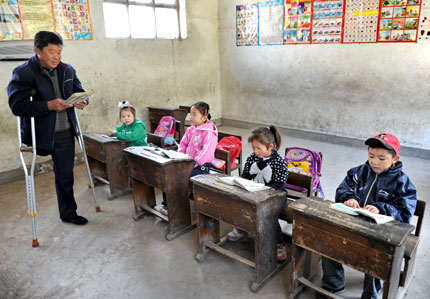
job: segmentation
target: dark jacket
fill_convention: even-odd
[[[344,202],[351,198],[356,199],[361,207],[365,205],[372,205],[378,208],[380,214],[389,215],[401,222],[411,223],[410,222],[416,207],[417,200],[416,189],[406,174],[402,172],[402,163],[398,160],[394,168],[390,168],[382,173],[376,174],[371,168],[368,162],[364,164],[349,170],[345,178],[336,191],[336,202]],[[365,204],[366,196],[368,198]]]
[[[53,85],[48,75],[42,73],[40,62],[36,55],[26,62],[13,70],[12,78],[8,86],[9,105],[13,113],[17,116],[21,116],[21,131],[23,144],[32,145],[31,136],[30,117],[35,116],[35,128],[37,149],[47,152],[51,152],[53,147],[56,117],[57,112],[48,110],[47,102],[56,98]],[[63,99],[67,99],[71,95],[76,92],[82,92],[84,91],[74,69],[71,65],[60,63],[57,67],[57,75]],[[66,110],[76,135],[77,132],[77,123],[74,108],[69,108]],[[30,96],[33,92],[33,102],[30,102]]]
[[[263,158],[259,158],[253,153],[248,157],[245,163],[242,175],[241,177],[251,180],[257,180],[257,182],[262,183],[273,188],[278,190],[283,188],[288,178],[288,169],[286,164],[284,160],[276,151],[272,151],[271,157]]]

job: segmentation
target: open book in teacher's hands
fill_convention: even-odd
[[[69,98],[65,100],[65,102],[72,105],[78,102],[81,102],[86,101],[87,98],[94,93],[93,91],[89,91],[87,92],[83,92],[73,93]]]
[[[225,183],[231,185],[240,187],[250,192],[253,192],[267,189],[271,188],[263,184],[259,183],[239,177],[219,177],[220,180]]]
[[[342,203],[334,203],[336,204],[331,204],[330,208],[334,209],[341,212],[352,215],[362,215],[367,217],[373,220],[374,221],[378,224],[386,223],[394,220],[394,218],[393,217],[380,214],[371,213],[371,212],[363,208],[358,208],[358,209],[347,206]]]

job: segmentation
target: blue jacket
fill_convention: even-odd
[[[13,70],[12,78],[8,86],[9,105],[14,115],[21,117],[21,131],[23,144],[32,145],[31,136],[30,117],[35,116],[36,145],[38,149],[44,151],[51,152],[53,148],[54,137],[56,118],[56,111],[52,111],[48,110],[47,102],[56,98],[53,85],[48,75],[42,73],[40,62],[36,55],[26,62]],[[76,92],[82,92],[84,91],[74,69],[71,65],[60,63],[57,67],[57,72],[59,84],[63,99],[67,99],[71,95]],[[67,108],[67,112],[75,133],[77,133],[77,123],[74,108]],[[32,93],[34,94],[33,99],[33,103],[29,100]]]
[[[355,198],[361,207],[365,205],[372,205],[378,208],[380,214],[389,215],[401,222],[410,223],[413,213],[415,212],[417,200],[416,189],[406,174],[402,172],[402,163],[398,160],[394,168],[390,168],[382,173],[376,174],[371,168],[368,162],[364,164],[349,170],[345,178],[336,191],[336,202],[344,202],[351,198]],[[366,203],[366,196],[368,198]]]

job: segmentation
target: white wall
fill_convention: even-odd
[[[188,40],[134,40],[128,39],[118,40],[105,38],[102,1],[98,0],[90,2],[94,41],[66,41],[63,51],[63,61],[73,64],[85,89],[95,91],[90,104],[85,110],[79,113],[82,129],[87,132],[105,132],[109,126],[119,125],[117,104],[119,100],[127,99],[138,108],[139,116],[145,120],[147,116],[144,108],[149,106],[166,107],[177,107],[182,104],[191,104],[199,99],[210,103],[213,118],[221,118],[221,109],[218,36],[217,1],[209,0],[187,0],[187,11]],[[0,173],[20,167],[17,151],[16,119],[12,114],[7,104],[7,94],[5,90],[14,68],[23,62],[6,62],[0,61],[0,102],[4,104],[0,106],[0,126],[2,130],[0,145],[3,154],[0,160]],[[43,162],[44,158],[38,158],[38,162]]]
[[[223,102],[223,118],[262,123],[273,123],[282,127],[307,130],[340,136],[364,139],[377,133],[386,131],[391,132],[399,137],[401,144],[424,149],[430,149],[430,61],[430,43],[424,43],[341,45],[302,45],[237,47],[235,41],[235,5],[261,1],[245,0],[221,1],[219,3],[219,23],[221,74],[221,87]]]

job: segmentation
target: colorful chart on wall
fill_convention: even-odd
[[[283,3],[278,1],[267,2],[259,3],[259,45],[271,45],[282,44],[283,40],[283,14],[284,12]]]
[[[0,0],[0,40],[18,40],[22,39],[23,34],[21,24],[19,20],[19,8],[16,0],[11,0],[7,1],[3,0]]]
[[[345,11],[343,39],[343,43],[357,43],[376,42],[377,38],[379,7],[380,3],[379,0],[345,0]]]
[[[254,4],[240,5],[236,7],[236,23],[237,27],[236,36],[236,42],[237,46],[252,45],[258,45],[258,16],[259,18],[258,9],[258,4]]]
[[[89,0],[0,0],[0,40],[31,40],[37,32],[43,30],[59,32],[65,40],[92,39],[92,33],[89,10]]]
[[[421,42],[430,42],[430,1],[428,0],[423,0],[422,3],[421,16],[418,31],[418,40]]]
[[[283,44],[307,44],[350,43],[405,42],[430,41],[430,0],[281,0],[284,9],[283,20],[280,19],[281,12],[281,1],[259,2],[257,10],[256,3],[236,6],[237,18],[237,45],[257,45],[256,36],[260,35],[259,40],[259,45],[277,44],[279,37],[279,27],[283,26]]]
[[[417,40],[417,35],[420,13],[421,5],[420,0],[382,0],[381,4],[378,37],[378,42],[413,42]]]
[[[313,6],[312,38],[312,43],[340,43],[342,34],[343,10],[343,0],[334,1],[326,0],[328,1],[323,1],[314,1]]]
[[[63,36],[63,38],[71,40],[72,39],[91,39],[92,34],[89,13],[89,5],[88,0],[54,0],[52,1],[55,20],[55,30]]]
[[[285,0],[285,12],[284,35],[284,44],[310,43],[311,29],[312,5],[311,0]]]

